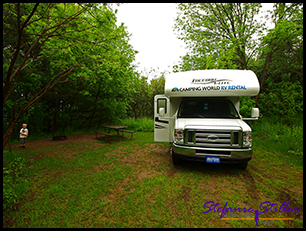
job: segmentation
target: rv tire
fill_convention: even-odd
[[[238,166],[239,169],[245,170],[247,168],[248,162],[241,162]]]
[[[179,165],[181,162],[181,160],[174,155],[172,153],[172,160],[175,165]]]
[[[171,146],[170,151],[170,153],[172,157],[173,164],[176,165],[180,164],[181,162],[181,160],[177,157],[176,156],[174,152],[173,153],[173,149]]]

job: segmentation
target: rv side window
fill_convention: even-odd
[[[167,99],[158,99],[157,102],[157,112],[159,115],[159,108],[165,108],[165,113],[167,113],[166,100]]]

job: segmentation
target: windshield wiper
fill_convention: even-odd
[[[239,117],[232,115],[227,115],[223,117],[226,118],[235,118],[235,119]]]
[[[239,117],[232,115],[226,115],[218,113],[211,113],[208,115],[206,115],[206,119],[207,117],[210,118],[233,118],[237,119]],[[204,116],[203,117],[204,119]]]

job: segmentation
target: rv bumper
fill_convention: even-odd
[[[190,146],[180,145],[173,143],[172,148],[172,155],[174,155],[178,158],[187,160],[200,161],[206,161],[206,156],[216,156],[220,157],[220,163],[229,163],[238,164],[243,162],[247,162],[252,159],[252,150],[251,148],[239,149],[232,149],[210,148],[205,148]]]

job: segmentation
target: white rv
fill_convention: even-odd
[[[245,169],[249,161],[252,157],[252,148],[251,127],[242,120],[256,120],[259,116],[259,108],[252,108],[251,118],[242,118],[239,112],[239,108],[240,96],[254,96],[258,94],[260,89],[259,83],[257,77],[253,71],[249,70],[212,70],[203,70],[182,72],[169,74],[166,78],[165,85],[165,95],[156,95],[154,99],[154,118],[155,122],[154,139],[157,142],[171,142],[171,153],[174,164],[178,164],[183,159],[204,161],[208,163],[238,163],[240,168]]]

